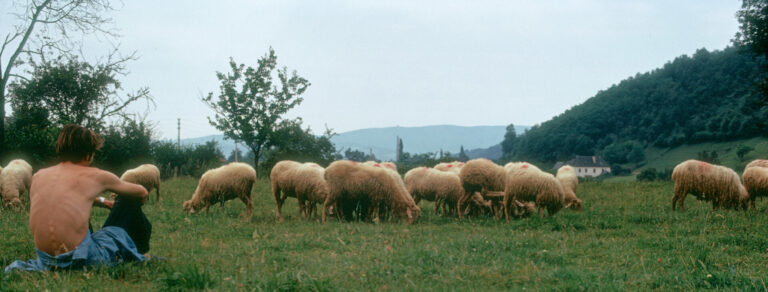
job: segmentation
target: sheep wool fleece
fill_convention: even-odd
[[[125,261],[143,261],[147,260],[144,256],[139,253],[134,243],[125,230],[119,227],[107,226],[93,233],[87,233],[85,237],[78,247],[71,251],[54,257],[43,251],[36,250],[38,258],[27,261],[16,260],[3,270],[7,273],[13,270],[40,271],[59,269],[82,269],[87,267],[102,266],[114,266]]]

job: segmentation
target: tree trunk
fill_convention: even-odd
[[[256,147],[255,150],[253,147],[252,150],[254,154],[254,168],[256,172],[257,178],[260,178],[259,173],[259,163],[260,151],[260,147]]]
[[[6,149],[5,128],[5,85],[3,82],[0,82],[0,157],[4,157],[6,153]]]

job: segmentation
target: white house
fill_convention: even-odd
[[[554,168],[557,169],[561,166],[567,164],[572,166],[575,170],[578,177],[596,177],[604,173],[610,173],[611,171],[610,167],[604,160],[597,156],[576,156],[571,160],[564,163],[560,162],[556,163]]]

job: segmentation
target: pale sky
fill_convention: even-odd
[[[742,2],[737,0],[639,0],[451,1],[351,1],[162,1],[132,0],[123,2],[111,16],[122,37],[118,40],[123,51],[137,51],[139,59],[128,64],[130,74],[122,79],[125,89],[149,87],[158,105],[147,117],[156,124],[161,138],[176,138],[177,118],[181,118],[183,139],[219,133],[205,119],[214,113],[199,99],[210,91],[218,94],[217,71],[227,71],[229,58],[253,68],[271,45],[276,51],[279,66],[286,66],[312,83],[304,95],[304,102],[289,112],[289,117],[299,116],[318,134],[326,125],[338,132],[374,127],[441,125],[532,125],[544,122],[630,76],[655,69],[683,54],[691,55],[698,49],[719,50],[727,47],[739,26],[734,15]],[[0,14],[0,33],[4,36],[15,21],[7,12]]]

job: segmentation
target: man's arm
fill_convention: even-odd
[[[109,191],[111,191],[119,195],[121,195],[139,198],[143,201],[148,198],[148,192],[143,186],[136,184],[125,182],[121,180],[115,175],[107,171],[103,171],[102,179],[104,187]]]

